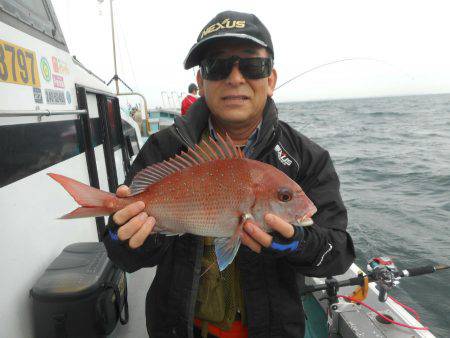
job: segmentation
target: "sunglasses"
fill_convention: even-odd
[[[226,79],[230,74],[235,63],[238,63],[239,72],[247,79],[259,79],[268,77],[271,73],[273,65],[273,60],[270,58],[254,57],[256,58],[241,58],[237,56],[232,56],[226,59],[216,58],[206,59],[201,62],[200,66],[203,79],[207,80],[216,81]]]

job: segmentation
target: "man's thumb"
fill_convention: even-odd
[[[124,185],[122,185],[117,188],[116,193],[117,197],[121,197],[122,198],[127,197],[132,194],[128,186]]]

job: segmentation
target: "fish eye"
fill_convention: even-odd
[[[293,195],[292,190],[291,190],[287,188],[280,188],[278,191],[278,199],[283,202],[287,202],[291,200]]]

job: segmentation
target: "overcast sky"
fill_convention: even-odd
[[[161,92],[177,93],[186,92],[188,84],[195,81],[194,70],[184,70],[182,62],[204,25],[220,11],[228,9],[255,13],[271,32],[275,53],[275,66],[278,72],[278,85],[316,66],[338,60],[352,58],[357,60],[336,63],[308,73],[277,90],[273,96],[277,102],[340,98],[401,95],[405,94],[450,93],[450,1],[425,0],[421,1],[386,0],[368,1],[363,0],[267,1],[257,0],[162,1],[114,0],[118,75],[134,90],[143,93],[152,107],[162,105]],[[113,76],[113,68],[109,0],[100,3],[95,0],[52,0],[57,15],[71,54],[76,56],[85,66],[107,81]]]

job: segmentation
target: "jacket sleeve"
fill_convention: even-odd
[[[340,182],[328,152],[312,142],[308,140],[308,147],[303,144],[302,155],[302,166],[297,181],[307,195],[317,207],[317,212],[313,217],[314,225],[305,228],[305,234],[301,249],[287,256],[286,259],[301,273],[307,276],[322,277],[341,274],[345,272],[354,260],[355,254],[352,239],[346,230],[348,221],[346,209],[339,191]]]
[[[114,223],[111,216],[103,236],[103,242],[107,250],[109,258],[122,269],[128,272],[133,272],[141,268],[154,266],[159,263],[176,236],[168,237],[163,235],[155,234],[149,236],[141,247],[136,249],[131,249],[126,242],[119,241],[117,234],[118,225]],[[130,171],[127,175],[124,184],[130,185],[133,177],[141,170],[147,166],[162,161],[164,156],[157,137],[153,134],[148,140],[137,156]]]

